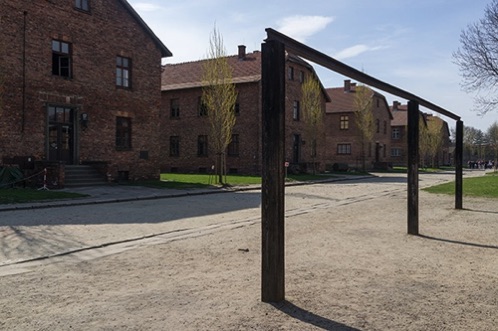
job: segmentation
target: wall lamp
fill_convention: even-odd
[[[81,113],[80,117],[80,121],[81,125],[83,128],[87,128],[88,127],[89,117],[87,113]]]

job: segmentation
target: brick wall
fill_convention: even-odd
[[[60,0],[44,1],[18,0],[2,0],[1,24],[0,49],[2,56],[2,69],[6,71],[6,90],[3,97],[3,114],[0,118],[1,137],[0,156],[33,155],[38,159],[48,159],[47,124],[47,105],[53,105],[74,108],[74,130],[70,142],[74,144],[73,163],[89,161],[107,161],[112,176],[117,177],[118,171],[128,171],[131,179],[146,178],[157,178],[159,174],[159,158],[158,125],[160,101],[160,77],[161,51],[143,28],[118,1],[91,0],[91,11],[88,13],[73,9],[73,1]],[[54,38],[72,44],[72,75],[70,79],[52,74],[52,56],[51,43]],[[130,117],[132,125],[132,149],[127,151],[116,151],[116,116]],[[131,89],[116,88],[116,59],[117,55],[131,58],[132,63],[131,70]],[[83,128],[79,122],[80,113],[87,113],[89,118],[88,128]],[[140,152],[148,151],[148,159],[140,158]],[[23,76],[26,84],[23,90]],[[23,44],[26,48],[23,56]]]
[[[198,135],[209,135],[209,121],[207,117],[198,117],[198,100],[202,93],[201,87],[194,88],[166,90],[162,92],[161,121],[161,170],[165,172],[175,171],[183,173],[198,172],[205,169],[209,171],[211,166],[215,164],[215,156],[211,150],[207,157],[197,156],[197,143]],[[260,81],[236,84],[240,114],[237,118],[233,133],[239,135],[239,156],[226,156],[227,171],[234,170],[241,174],[254,174],[259,175],[261,171],[261,88]],[[311,170],[311,141],[306,136],[305,123],[303,117],[298,121],[293,119],[293,100],[301,100],[301,85],[298,74],[300,70],[310,75],[310,69],[302,64],[288,61],[287,67],[292,66],[296,73],[294,80],[286,80],[286,145],[285,154],[288,161],[292,162],[293,148],[293,135],[297,134],[301,136],[300,150],[298,164],[305,169]],[[318,155],[314,161],[318,164],[318,171],[324,170],[325,138],[322,134],[318,141]],[[180,136],[180,156],[170,156],[169,142],[170,136]],[[180,107],[180,116],[172,119],[170,109],[171,99],[178,99]],[[325,109],[325,96],[323,96],[323,109]],[[166,65],[165,70],[169,70]]]

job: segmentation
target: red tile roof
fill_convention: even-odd
[[[199,61],[182,63],[178,64],[170,64],[163,66],[162,79],[162,90],[171,90],[196,87],[202,86],[202,81],[203,65],[208,60],[201,60]],[[239,55],[229,56],[227,57],[229,65],[233,68],[232,76],[233,83],[254,82],[261,81],[261,54],[258,50],[252,53],[247,53],[243,59],[239,59]]]
[[[407,107],[403,107],[405,108],[403,109],[400,107],[398,107],[398,110],[392,111],[393,116],[393,120],[391,122],[391,126],[406,126],[408,122],[408,114]]]

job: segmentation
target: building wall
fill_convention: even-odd
[[[291,167],[295,167],[297,171],[304,171],[311,172],[313,169],[313,163],[315,163],[316,171],[323,172],[325,169],[324,156],[325,158],[325,130],[323,126],[318,128],[319,132],[316,144],[316,156],[312,157],[312,138],[310,134],[310,129],[306,121],[302,99],[303,94],[302,89],[304,78],[312,74],[308,68],[299,62],[287,61],[286,66],[286,91],[285,120],[286,124],[285,141],[285,154],[286,162],[289,162]],[[294,101],[299,102],[299,115],[295,119],[294,108]],[[321,102],[323,114],[325,114],[325,96],[321,95]],[[288,74],[292,67],[293,74],[293,78]],[[296,136],[299,136],[299,141],[295,142]]]
[[[395,129],[395,128],[399,130],[399,134],[397,139],[392,137],[391,142],[391,161],[394,166],[407,166],[408,153],[407,152],[407,126],[394,126],[390,129]],[[397,150],[396,152],[393,152],[393,148]]]
[[[204,135],[209,136],[210,132],[209,120],[207,116],[199,116],[199,99],[202,95],[202,88],[195,88],[167,91],[163,91],[162,96],[161,119],[161,171],[186,173],[209,172],[216,163],[216,156],[210,148],[207,156],[197,156],[198,135]],[[238,94],[239,114],[236,118],[236,123],[233,129],[233,134],[239,134],[239,156],[226,156],[227,171],[249,174],[255,174],[260,172],[260,129],[261,125],[260,114],[260,82],[251,83],[237,84],[236,89]],[[180,139],[178,156],[170,156],[170,136],[176,136]],[[179,108],[179,117],[171,117],[171,99],[178,99]]]
[[[333,164],[338,163],[346,164],[350,167],[354,168],[361,169],[363,165],[363,159],[362,142],[360,136],[360,132],[355,122],[355,114],[353,111],[326,113],[326,163],[328,169],[332,168]],[[366,143],[365,150],[365,163],[366,169],[374,168],[375,162],[387,163],[391,163],[391,117],[384,98],[375,95],[373,98],[372,109],[374,116],[374,133],[372,141]],[[338,145],[350,145],[350,154],[341,154],[338,150]],[[348,129],[341,129],[341,116],[348,116]],[[376,158],[376,149],[378,149],[378,155]],[[378,122],[378,131],[377,128],[377,120]]]
[[[37,159],[49,159],[47,106],[61,106],[74,109],[74,129],[70,140],[74,142],[73,163],[96,161],[108,161],[110,174],[116,178],[119,170],[128,172],[131,179],[159,177],[159,166],[158,121],[160,102],[160,79],[161,51],[144,29],[128,12],[119,1],[93,0],[90,12],[84,12],[73,8],[74,2],[62,0],[44,1],[18,0],[2,0],[0,47],[2,67],[6,77],[6,88],[3,98],[3,113],[0,119],[1,136],[0,157],[10,157],[18,155],[33,155]],[[72,78],[65,78],[52,74],[52,52],[51,45],[53,38],[71,44],[72,62]],[[116,147],[116,116],[130,117],[132,125],[132,149],[119,152]],[[116,88],[116,59],[117,55],[131,58],[131,89]],[[82,113],[88,114],[89,121],[86,129],[81,126],[79,120]]]
[[[198,117],[198,101],[202,94],[201,87],[184,89],[168,90],[162,91],[161,124],[161,170],[165,172],[176,172],[185,173],[210,171],[211,166],[215,165],[215,156],[210,149],[208,156],[197,156],[197,140],[199,135],[209,135],[209,121],[207,117]],[[239,156],[226,155],[227,171],[242,174],[250,174],[259,175],[261,171],[261,135],[261,81],[250,83],[242,83],[236,84],[240,114],[237,118],[233,133],[239,135]],[[300,120],[293,120],[293,100],[301,100],[301,88],[302,84],[299,78],[299,73],[311,74],[310,69],[299,63],[287,62],[287,67],[292,66],[295,71],[294,79],[290,80],[286,76],[286,130],[285,134],[286,144],[285,154],[288,162],[293,163],[293,136],[298,134],[301,138],[299,145],[300,152],[298,160],[292,166],[297,171],[312,170],[311,141],[307,141],[304,119],[301,112]],[[322,171],[324,167],[323,159],[324,151],[324,135],[322,134],[318,142],[318,155],[314,161],[318,164],[317,171]],[[170,156],[170,136],[180,136],[180,156]],[[171,117],[171,99],[178,99],[180,107],[180,116],[176,118]],[[325,97],[322,97],[323,110],[325,108]]]

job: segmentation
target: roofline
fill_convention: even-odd
[[[404,99],[414,101],[424,107],[432,110],[457,121],[461,120],[460,116],[453,113],[411,93],[377,79],[347,65],[310,47],[303,44],[271,28],[266,28],[267,36],[266,42],[271,41],[275,41],[284,44],[286,50],[292,53],[324,67],[328,69],[354,79],[367,85],[372,86],[385,92],[395,95]]]
[[[128,2],[127,0],[120,0],[120,1],[123,5],[129,12],[145,30],[148,33],[159,48],[161,50],[161,54],[163,58],[166,57],[170,57],[173,55],[171,52],[150,28],[135,10]]]
[[[189,83],[184,83],[164,85],[161,87],[161,91],[168,91],[179,90],[183,89],[200,88],[208,85],[201,83],[203,82],[187,82]],[[233,84],[256,83],[261,81],[261,75],[252,75],[250,76],[245,76],[237,78],[232,78],[232,82]]]

